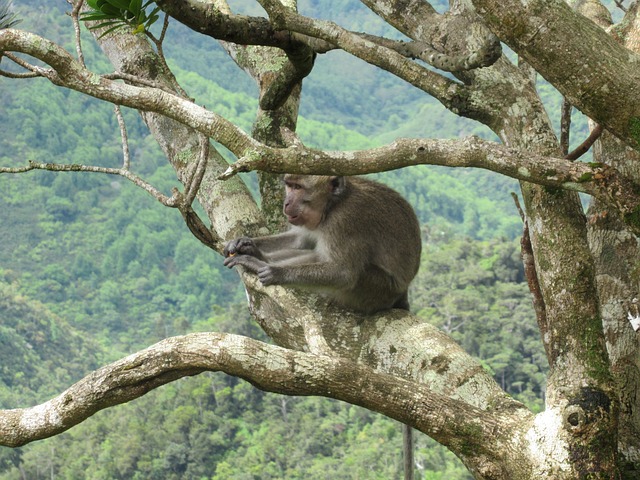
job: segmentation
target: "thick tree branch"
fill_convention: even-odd
[[[172,337],[93,372],[53,399],[35,407],[0,411],[0,444],[15,447],[60,433],[83,421],[100,410],[135,399],[158,387],[181,377],[194,375],[206,371],[222,371],[246,380],[263,390],[290,395],[317,395],[335,398],[374,410],[408,424],[432,436],[458,453],[475,451],[474,456],[500,457],[503,453],[495,444],[495,430],[533,418],[523,410],[506,412],[481,410],[468,404],[432,392],[428,387],[375,371],[368,367],[338,358],[310,354],[266,344],[243,336],[214,333],[198,333],[179,337]]]
[[[391,25],[415,41],[407,44],[414,58],[418,58],[439,69],[451,72],[461,72],[491,65],[500,58],[502,51],[499,39],[483,25],[477,21],[473,22],[459,15],[449,13],[441,16],[428,2],[397,0],[390,1],[384,0],[360,0],[364,4]],[[433,45],[443,31],[450,31],[461,30],[461,23],[450,28],[446,24],[451,21],[457,21],[465,23],[464,34],[465,38],[463,51],[452,53],[445,50],[437,50]],[[477,29],[482,29],[481,35],[477,35]],[[457,31],[455,36],[445,35],[449,39],[457,36]],[[407,16],[407,10],[413,13]],[[480,36],[483,40],[478,44]]]
[[[313,47],[317,51],[327,51],[336,47],[325,42],[314,47],[308,39],[296,38],[288,32],[275,29],[270,21],[266,18],[237,15],[227,12],[220,11],[214,3],[189,0],[158,0],[157,4],[164,12],[195,31],[223,41],[244,45],[255,45],[277,47],[286,51],[302,43]]]
[[[225,178],[241,171],[260,170],[277,173],[340,174],[353,175],[392,170],[408,166],[428,164],[455,167],[471,167],[487,169],[517,179],[546,186],[578,191],[600,198],[619,212],[623,216],[629,216],[630,225],[636,232],[640,232],[640,226],[633,221],[640,207],[640,191],[636,185],[613,168],[602,164],[591,164],[550,157],[529,154],[474,137],[461,140],[444,140],[400,139],[386,146],[367,150],[347,152],[329,152],[310,149],[297,145],[288,148],[256,151],[246,158],[242,158],[225,172]]]
[[[510,0],[506,1],[486,0],[472,0],[478,12],[501,39],[530,64],[577,108],[598,123],[636,149],[640,147],[640,85],[637,80],[640,57],[618,43],[599,26],[573,10],[565,2],[558,0]],[[544,10],[544,16],[535,13]],[[593,49],[594,44],[598,46],[597,53]]]
[[[222,11],[212,3],[198,2],[190,0],[183,1],[167,0],[161,0],[156,3],[169,15],[193,30],[216,39],[241,45],[252,45],[277,47],[288,53],[304,48],[308,48],[319,54],[340,48],[335,43],[308,35],[276,28],[270,20],[264,18],[235,15],[227,11]],[[419,58],[439,68],[447,69],[443,62],[437,63],[443,55],[423,42],[408,42],[393,40],[364,33],[351,32],[351,34],[397,52],[407,58]],[[479,66],[469,64],[468,68]],[[477,59],[477,54],[472,60]]]
[[[316,20],[300,15],[286,8],[279,9],[276,2],[263,2],[279,11],[274,14],[278,22],[277,27],[324,40],[337,46],[341,49],[371,64],[386,70],[436,98],[444,104],[449,107],[460,101],[460,97],[465,95],[463,86],[418,64],[395,51],[373,42],[349,31],[332,22]]]
[[[640,196],[635,185],[609,167],[529,155],[477,139],[468,139],[464,141],[430,140],[399,140],[385,147],[357,152],[325,152],[298,147],[276,149],[260,144],[227,120],[181,97],[155,88],[134,86],[106,79],[89,71],[57,45],[33,34],[11,29],[0,31],[0,50],[14,50],[34,56],[51,66],[54,70],[46,70],[44,74],[52,82],[113,103],[163,114],[210,136],[228,148],[241,159],[227,172],[227,176],[253,169],[272,172],[357,174],[384,171],[411,165],[424,164],[485,168],[520,180],[583,192],[599,198],[616,208],[635,232],[640,232],[638,218],[640,210]]]
[[[385,147],[357,152],[324,152],[298,147],[275,149],[260,144],[227,120],[179,96],[154,88],[133,86],[105,79],[87,70],[65,51],[53,43],[29,33],[9,29],[0,31],[0,49],[18,51],[34,56],[54,68],[43,72],[52,82],[113,103],[163,114],[214,138],[242,159],[230,169],[227,176],[239,171],[254,169],[273,172],[355,174],[384,171],[409,165],[426,164],[485,168],[518,179],[534,183],[579,191],[601,198],[619,211],[635,231],[640,231],[638,223],[640,196],[635,185],[617,173],[614,168],[528,155],[477,139],[468,139],[464,141],[428,140],[400,140]]]
[[[476,139],[462,141],[432,140],[400,140],[385,147],[357,152],[324,152],[303,148],[273,149],[260,144],[224,118],[176,95],[151,87],[139,87],[109,80],[85,69],[65,51],[55,44],[30,33],[13,30],[5,30],[0,33],[0,49],[19,51],[33,56],[54,67],[47,75],[52,82],[113,103],[153,112],[161,113],[212,137],[240,157],[245,157],[233,166],[228,174],[255,169],[274,172],[331,173],[356,174],[388,170],[416,164],[429,164],[486,168],[515,178],[545,185],[572,189],[597,196],[601,194],[603,174],[602,167],[592,167],[588,165],[529,155]],[[610,183],[631,198],[630,193],[611,169],[606,177]]]
[[[346,30],[331,22],[320,21],[299,15],[288,8],[285,15],[274,14],[279,23],[275,25],[267,19],[234,15],[220,11],[212,4],[199,2],[162,0],[157,3],[164,11],[194,30],[224,41],[248,45],[276,46],[288,52],[299,50],[302,46],[310,48],[317,53],[323,53],[332,49],[339,48],[371,64],[386,70],[438,99],[448,107],[463,102],[460,98],[466,95],[464,87],[418,64],[410,59],[418,57],[448,71],[447,61],[440,61],[445,57],[421,42],[412,43],[395,42],[369,35],[363,35]],[[466,62],[457,62],[470,68],[488,63],[481,53],[482,60],[476,54]],[[495,52],[489,48],[493,52],[487,56],[495,60]],[[273,8],[280,7],[274,3]],[[268,8],[272,5],[265,3]]]

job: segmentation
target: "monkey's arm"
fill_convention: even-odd
[[[263,253],[271,256],[278,255],[280,251],[303,250],[308,250],[314,248],[315,242],[308,238],[305,234],[294,228],[293,228],[285,232],[278,234],[254,238],[253,240],[257,248]]]
[[[266,264],[257,270],[258,277],[264,285],[293,285],[315,287],[325,287],[331,289],[349,289],[355,284],[356,280],[349,270],[342,267],[339,264],[331,262],[322,262],[320,263],[310,263],[287,265],[274,265]]]
[[[299,249],[309,249],[313,248],[313,243],[309,242],[298,232],[292,230],[279,234],[254,238],[242,237],[229,241],[225,247],[224,252],[225,257],[237,255],[249,255],[264,260],[277,260],[290,257],[292,254],[287,252]]]
[[[270,265],[280,267],[287,267],[304,264],[312,264],[320,261],[319,255],[313,250],[286,249],[277,251],[267,256],[260,256],[242,253],[229,255],[224,261],[224,265],[231,268],[237,265],[242,265],[257,274],[260,268]]]
[[[353,286],[356,280],[348,269],[341,268],[339,264],[332,262],[318,262],[318,253],[297,250],[298,254],[292,256],[278,264],[270,264],[265,261],[250,255],[240,254],[228,257],[224,261],[224,265],[230,268],[240,265],[257,274],[263,285],[290,285],[324,287],[334,289],[349,288]]]
[[[315,263],[322,260],[319,254],[315,250],[290,248],[286,249],[278,250],[268,254],[267,259],[267,263],[278,266],[288,266]]]

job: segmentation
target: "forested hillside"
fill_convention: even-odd
[[[42,402],[98,366],[171,335],[208,330],[235,332],[264,338],[249,316],[238,277],[222,267],[222,259],[191,236],[177,210],[169,211],[125,179],[96,174],[33,172],[0,178],[0,407],[11,408]],[[103,412],[59,437],[16,449],[0,448],[0,479],[79,478],[101,479],[398,478],[401,470],[400,428],[397,423],[361,408],[322,398],[292,398],[263,393],[245,382],[220,374],[204,374],[163,387],[132,403]],[[413,309],[423,318],[448,332],[469,352],[478,357],[508,392],[534,408],[541,408],[545,361],[521,265],[518,238],[523,227],[510,193],[518,188],[513,181],[485,172],[423,166],[377,176],[403,193],[416,209],[423,228],[424,248],[421,270],[411,292]],[[443,107],[394,78],[341,54],[330,54],[317,59],[327,64],[306,78],[298,133],[308,145],[341,150],[371,147],[402,136],[450,138],[473,134],[489,136],[488,131],[445,112]],[[0,79],[0,165],[21,166],[30,161],[119,166],[122,154],[117,122],[110,107],[39,80],[23,81]],[[250,130],[256,107],[255,87],[222,50],[177,24],[171,26],[165,52],[183,87],[199,102]],[[125,110],[134,170],[167,193],[176,185],[173,174],[136,112]],[[24,27],[62,42],[72,52],[70,21],[53,11],[68,9],[65,1],[13,1]],[[425,436],[418,437],[416,457],[427,480],[471,478],[453,456]],[[88,65],[99,72],[110,69],[98,50],[87,40],[84,44]],[[333,69],[358,75],[358,85],[341,84],[342,76],[330,74]],[[333,2],[308,2],[303,8],[341,11]],[[548,104],[559,105],[558,97],[549,89]]]

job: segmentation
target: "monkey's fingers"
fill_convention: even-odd
[[[224,260],[223,265],[229,268],[232,268],[241,262],[237,260],[235,252],[234,254],[229,254]]]
[[[267,265],[258,269],[257,274],[259,279],[264,286],[274,285],[279,284],[279,268],[269,265]]]
[[[224,261],[224,265],[231,268],[237,265],[241,265],[251,272],[256,273],[258,269],[266,265],[263,261],[259,260],[254,257],[248,255],[240,254],[236,254],[238,255],[227,257]]]

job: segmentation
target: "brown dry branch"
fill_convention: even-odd
[[[588,137],[578,146],[571,152],[566,155],[565,158],[572,161],[576,160],[586,153],[600,136],[601,136],[604,128],[600,125],[596,125],[593,129]]]
[[[16,174],[23,173],[34,170],[44,170],[58,172],[76,172],[97,173],[113,175],[117,175],[127,179],[150,194],[164,205],[169,206],[170,198],[163,194],[152,185],[148,183],[127,169],[123,168],[114,168],[84,165],[80,164],[68,164],[46,163],[30,161],[28,165],[20,167],[0,167],[0,174]]]

